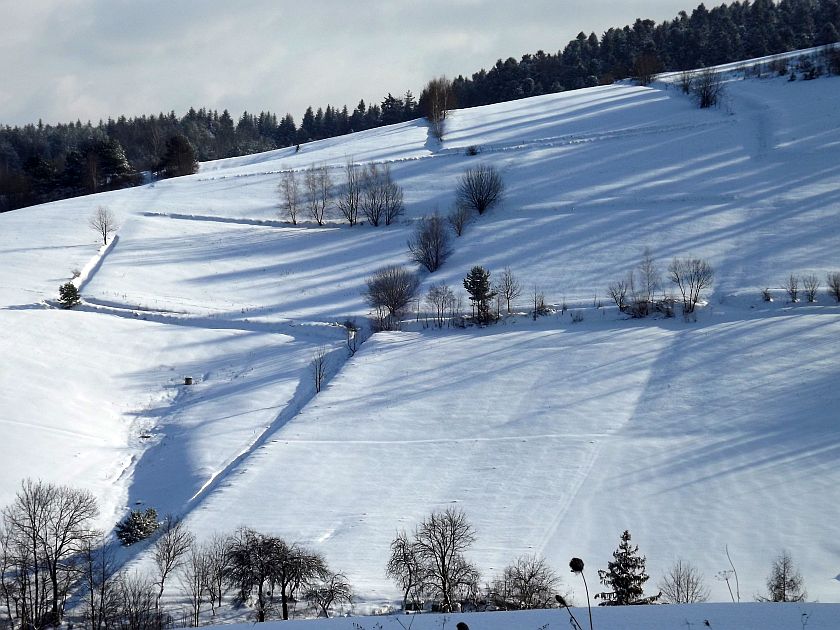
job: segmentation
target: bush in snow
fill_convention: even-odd
[[[404,267],[396,265],[391,265],[378,270],[366,279],[367,290],[363,294],[368,304],[376,311],[379,329],[390,330],[398,328],[404,311],[416,294],[420,283],[418,276]]]
[[[449,229],[444,218],[435,213],[431,216],[424,217],[417,223],[413,234],[408,241],[408,246],[411,260],[423,266],[431,273],[435,272],[445,261],[451,253]]]
[[[721,78],[717,72],[710,68],[706,68],[695,75],[693,85],[693,93],[697,101],[700,108],[709,108],[717,106],[722,98],[724,91],[724,85]]]
[[[783,286],[784,290],[788,295],[792,303],[796,303],[798,301],[799,283],[799,279],[795,274],[791,274],[786,280]]]
[[[815,303],[820,284],[818,277],[814,274],[808,274],[803,276],[802,281],[808,303]]]
[[[458,205],[474,210],[480,215],[500,202],[503,196],[505,188],[501,174],[491,165],[482,164],[474,168],[468,169],[460,178],[456,192],[456,200]]]
[[[138,510],[132,510],[116,527],[116,535],[125,547],[145,539],[152,535],[158,528],[159,524],[155,508],[149,508],[144,511]]]
[[[63,307],[68,309],[80,303],[80,295],[76,286],[73,283],[69,282],[60,286],[59,291],[59,301]]]
[[[560,585],[560,579],[544,558],[534,555],[518,557],[499,574],[488,587],[488,597],[499,610],[525,610],[551,608],[555,603],[555,593]]]
[[[658,586],[666,603],[680,604],[685,603],[698,603],[708,601],[709,591],[704,582],[704,577],[694,565],[679,558],[668,570],[663,577]]]
[[[448,216],[448,220],[456,235],[456,236],[460,237],[463,233],[467,225],[472,219],[472,215],[469,209],[462,205],[456,205],[455,207]]]
[[[702,259],[686,259],[674,258],[668,268],[669,279],[677,286],[682,296],[683,304],[683,314],[693,313],[700,298],[701,292],[712,284],[714,277],[714,269],[708,262]]]

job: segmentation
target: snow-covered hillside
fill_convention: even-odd
[[[715,601],[729,600],[727,586],[713,577],[728,565],[724,549],[729,546],[746,600],[761,592],[773,556],[786,547],[800,566],[811,598],[840,602],[840,544],[837,539],[840,308],[822,291],[816,303],[787,304],[779,286],[789,274],[840,272],[840,77],[791,82],[781,78],[743,80],[733,73],[721,108],[701,111],[667,80],[647,87],[619,84],[453,112],[442,145],[417,121],[262,154],[203,164],[193,176],[0,214],[0,387],[4,403],[0,409],[0,505],[8,502],[27,475],[89,488],[100,498],[104,528],[137,503],[182,515],[199,537],[247,525],[314,546],[349,577],[366,606],[382,605],[399,595],[383,574],[389,543],[398,527],[409,529],[432,510],[454,504],[464,509],[479,535],[471,555],[488,579],[520,553],[542,553],[561,571],[573,555],[604,568],[624,528],[640,546],[654,581],[680,556],[703,570]],[[562,310],[534,322],[521,315],[495,327],[435,330],[410,321],[402,333],[377,333],[348,358],[341,322],[369,314],[361,294],[366,276],[383,264],[408,262],[406,243],[414,220],[436,210],[448,212],[460,173],[479,162],[499,168],[509,189],[503,204],[471,223],[441,270],[424,278],[423,289],[442,280],[457,290],[470,267],[511,268],[526,288],[517,310],[526,311],[534,285]],[[405,220],[390,227],[289,225],[282,220],[276,188],[282,171],[326,163],[339,183],[345,161],[390,163],[395,180],[405,188]],[[695,323],[676,319],[625,320],[608,303],[606,287],[636,264],[647,246],[663,268],[674,255],[705,257],[716,269],[715,283]],[[121,224],[115,244],[101,251],[86,220],[98,205],[108,205]],[[67,312],[47,304],[78,269],[83,305]],[[319,348],[329,352],[330,383],[316,395],[310,365]],[[774,290],[776,302],[761,302],[764,287]]]

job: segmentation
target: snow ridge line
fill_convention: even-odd
[[[478,145],[479,153],[498,153],[527,150],[537,148],[552,148],[650,135],[719,126],[726,124],[734,124],[734,120],[719,120],[710,122],[653,126],[625,129],[589,134],[555,136],[507,144],[488,144]],[[370,164],[395,164],[432,159],[463,157],[466,145],[441,149],[428,155],[400,158],[389,160],[373,160],[361,163]],[[210,181],[274,175],[290,172],[303,172],[307,167],[278,169],[246,173],[198,178],[197,181]],[[329,170],[339,171],[345,168],[345,164],[326,164]]]
[[[128,319],[139,319],[164,324],[219,330],[238,330],[246,332],[258,332],[284,334],[294,338],[301,327],[307,327],[309,332],[313,329],[321,329],[327,337],[340,324],[317,321],[301,321],[289,320],[278,322],[263,322],[246,319],[224,319],[215,317],[211,314],[205,316],[133,306],[121,305],[94,298],[84,298],[76,309],[90,311]]]
[[[100,270],[106,256],[112,252],[119,240],[119,235],[115,234],[109,243],[100,247],[99,251],[92,257],[81,271],[78,277],[71,281],[75,285],[79,292],[90,282],[96,274]]]
[[[294,393],[289,401],[271,423],[247,446],[221,469],[212,475],[188,501],[184,511],[181,516],[185,517],[190,511],[194,509],[242,464],[268,442],[270,437],[298,415],[317,395],[312,384],[307,381],[308,372],[304,371]],[[322,384],[322,388],[327,385],[346,363],[348,358],[346,349],[342,344],[327,353],[327,361],[328,369]],[[344,357],[340,362],[330,359],[337,354]]]
[[[289,438],[283,438],[283,442],[289,444],[332,444],[351,445],[355,444],[364,445],[408,445],[421,444],[440,445],[485,442],[507,442],[514,441],[521,442],[531,440],[581,438],[599,438],[608,437],[612,434],[566,434],[546,434],[503,436],[489,438],[473,437],[433,438],[409,440],[369,440],[335,439],[312,440]]]

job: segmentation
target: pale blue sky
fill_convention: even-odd
[[[180,115],[190,106],[232,110],[291,112],[298,122],[306,106],[355,105],[359,99],[378,101],[389,91],[398,96],[411,88],[416,96],[426,79],[442,74],[454,76],[490,67],[497,59],[542,50],[555,53],[580,31],[601,33],[611,26],[622,26],[640,16],[660,21],[695,6],[678,0],[340,0],[204,0],[0,0],[0,124],[85,120],[173,110]]]

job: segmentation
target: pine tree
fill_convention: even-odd
[[[463,283],[465,288],[470,295],[470,299],[473,304],[476,321],[481,324],[489,323],[493,320],[493,316],[491,308],[491,300],[498,294],[492,290],[490,279],[490,271],[481,266],[474,266],[469,273],[464,279]]]
[[[159,524],[155,508],[149,508],[144,511],[138,510],[132,510],[115,528],[117,536],[124,546],[129,546],[152,535],[158,529]]]
[[[59,291],[59,301],[63,307],[68,309],[80,303],[80,296],[77,288],[73,283],[69,282],[60,286]]]
[[[626,529],[622,534],[619,546],[613,553],[614,561],[608,562],[608,570],[599,570],[599,576],[603,585],[613,588],[611,592],[604,592],[594,596],[603,600],[600,605],[615,605],[648,604],[653,603],[659,599],[660,595],[643,597],[644,584],[649,578],[645,571],[646,557],[638,555],[638,547],[631,544],[631,535]]]

